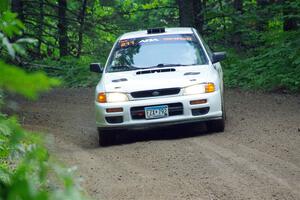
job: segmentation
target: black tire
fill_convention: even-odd
[[[209,121],[207,123],[207,128],[209,132],[224,132],[225,128],[225,120],[223,116],[222,119]]]
[[[224,91],[223,90],[222,101],[222,115],[224,120],[226,121],[227,120],[226,109],[226,105],[224,97],[225,92],[225,88],[223,89]]]
[[[209,121],[206,123],[207,125],[208,132],[224,132],[225,128],[226,113],[225,106],[225,102],[223,96],[222,97],[222,119]]]
[[[114,143],[116,139],[116,135],[113,131],[109,130],[104,130],[98,129],[99,141],[99,145],[105,147],[103,146],[108,146],[114,144]]]

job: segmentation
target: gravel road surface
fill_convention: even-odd
[[[78,176],[83,178],[82,185],[93,199],[151,199],[156,200],[161,199],[224,200],[246,199],[271,200],[300,200],[300,96],[243,92],[236,90],[228,90],[225,97],[227,104],[227,117],[226,132],[217,134],[207,134],[205,125],[173,127],[174,128],[147,131],[123,132],[118,135],[117,145],[103,148],[98,146],[98,137],[94,121],[93,98],[93,89],[58,89],[44,95],[36,102],[20,101],[21,120],[25,128],[42,132],[46,134],[50,150],[61,160],[69,166],[78,166]]]

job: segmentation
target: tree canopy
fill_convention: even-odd
[[[15,0],[10,3],[11,10],[18,14],[19,20],[23,22],[25,27],[24,36],[37,39],[37,44],[29,48],[28,56],[20,56],[19,64],[34,63],[53,65],[62,69],[58,72],[49,71],[53,74],[67,76],[69,69],[73,75],[82,71],[84,69],[75,69],[67,64],[77,62],[87,65],[91,61],[100,61],[104,63],[113,43],[119,35],[126,32],[156,27],[174,27],[178,26],[195,27],[212,47],[217,50],[227,50],[229,54],[229,59],[226,63],[225,78],[228,86],[270,89],[278,89],[299,90],[299,78],[293,75],[299,71],[299,34],[300,2],[289,0],[168,0],[88,0]],[[78,81],[83,85],[89,85],[92,81],[87,84]],[[15,36],[12,40],[17,40]]]

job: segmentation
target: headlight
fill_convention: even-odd
[[[215,91],[215,87],[214,83],[206,83],[204,84],[199,84],[191,86],[184,88],[184,95],[192,95],[197,94],[210,93]]]
[[[99,93],[97,97],[97,101],[100,103],[109,103],[124,102],[128,101],[128,98],[126,94],[122,93]]]

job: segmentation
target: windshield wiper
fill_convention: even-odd
[[[189,65],[185,64],[159,64],[157,65],[145,68],[143,69],[156,68],[170,67],[185,66],[189,66],[196,65],[198,64],[187,64]]]
[[[119,65],[117,66],[111,66],[110,69],[111,72],[115,72],[128,71],[140,69],[141,68],[135,67],[137,66],[125,65]]]

